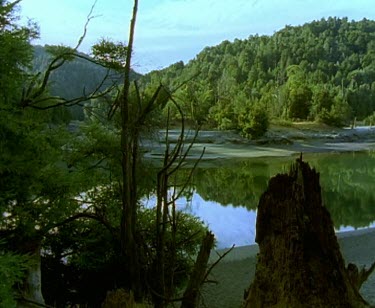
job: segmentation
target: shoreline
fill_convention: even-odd
[[[241,246],[235,246],[233,249],[221,262],[227,262],[244,259],[255,256],[259,251],[258,244],[254,244]],[[368,228],[362,228],[357,230],[343,231],[339,232],[335,232],[336,236],[339,241],[343,240],[348,237],[352,237],[361,236],[368,234],[374,233],[373,235],[375,240],[375,227],[370,227]],[[215,251],[221,255],[226,252],[232,248],[222,248],[224,249],[219,249],[211,251],[210,262],[214,262],[219,258],[215,252]],[[374,262],[375,260],[375,253],[374,255]]]
[[[217,159],[242,158],[281,157],[286,157],[302,153],[352,152],[357,151],[367,151],[375,149],[375,127],[364,129],[360,128],[348,129],[314,130],[310,129],[299,129],[287,127],[280,127],[270,130],[265,137],[257,140],[249,140],[232,131],[200,131],[187,157],[188,160],[194,160],[199,158],[204,148],[205,153],[203,157],[203,161],[208,161]],[[159,159],[163,157],[165,149],[163,130],[159,134],[159,142],[153,142],[147,141],[143,144],[145,151],[145,157],[151,159]],[[170,140],[172,144],[178,141],[179,134],[179,130],[172,130],[170,133]],[[188,132],[184,141],[186,145],[194,140],[191,132]]]
[[[224,308],[228,308],[241,307],[243,296],[243,291],[248,288],[255,274],[256,256],[259,250],[257,244],[245,246],[235,247],[213,270],[209,277],[209,280],[217,281],[217,284],[206,284],[203,290],[203,299],[207,307]],[[375,228],[363,229],[336,233],[342,254],[346,263],[350,262],[355,264],[360,268],[364,266],[369,267],[375,260]],[[360,291],[361,294],[369,304],[375,305],[375,273],[373,273],[363,285]],[[217,259],[217,255],[213,252],[210,259],[211,263]],[[229,249],[217,250],[221,254]]]

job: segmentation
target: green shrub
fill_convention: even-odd
[[[239,122],[240,128],[243,135],[248,138],[256,139],[264,135],[267,131],[269,127],[269,122],[268,115],[265,109],[257,106],[251,110],[247,115],[242,115]]]
[[[24,272],[27,267],[27,263],[28,261],[27,257],[10,253],[8,252],[0,251],[0,307],[16,307],[15,295],[14,288],[15,284],[21,282],[24,276]]]
[[[343,102],[339,100],[336,100],[335,103],[329,111],[325,108],[322,109],[317,116],[318,123],[319,122],[321,122],[331,126],[341,127],[345,126],[348,122],[350,118],[351,113],[350,106],[346,103],[348,102]]]
[[[364,119],[364,124],[370,126],[374,126],[375,124],[375,111],[373,114],[369,116]]]

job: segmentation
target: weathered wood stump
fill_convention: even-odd
[[[319,174],[300,158],[291,168],[289,174],[280,174],[271,179],[267,190],[261,197],[258,207],[256,230],[256,241],[259,245],[259,251],[254,281],[245,293],[245,307],[364,307],[368,305],[358,292],[358,288],[352,284],[342,256],[339,247],[330,215],[328,211],[322,203]]]

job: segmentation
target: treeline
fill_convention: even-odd
[[[165,69],[147,74],[142,80],[148,84],[157,84],[161,82],[175,90],[187,117],[198,124],[204,123],[210,127],[221,129],[237,129],[248,135],[257,135],[257,129],[263,130],[269,119],[294,120],[312,120],[338,126],[346,125],[354,119],[363,120],[372,115],[375,109],[375,21],[365,19],[357,22],[332,17],[294,27],[288,26],[270,36],[252,36],[244,40],[225,41],[214,47],[207,47],[185,66],[183,62],[176,63]]]

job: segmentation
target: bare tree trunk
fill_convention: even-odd
[[[192,145],[189,146],[187,150],[183,151],[185,126],[184,121],[184,116],[177,103],[173,99],[170,95],[170,99],[174,102],[180,113],[181,117],[181,131],[179,140],[171,149],[169,141],[169,110],[168,113],[167,128],[165,140],[166,147],[164,155],[163,166],[157,175],[157,195],[156,218],[156,257],[153,270],[152,285],[154,296],[154,303],[155,307],[159,308],[163,307],[176,300],[173,297],[174,295],[175,261],[177,250],[176,242],[177,224],[177,217],[175,203],[185,188],[187,183],[190,179],[190,175],[179,193],[175,192],[169,197],[169,189],[174,186],[170,184],[170,179],[181,167],[182,162],[184,161]],[[170,227],[171,235],[171,239],[166,244],[166,233]],[[168,249],[168,261],[166,257],[166,249]],[[196,164],[199,162],[204,153],[204,150],[199,159]]]
[[[357,287],[352,285],[341,254],[330,215],[328,211],[322,203],[319,174],[300,158],[292,167],[289,174],[280,174],[271,179],[267,190],[261,197],[259,202],[256,229],[256,241],[259,245],[260,250],[257,263],[255,278],[246,295],[245,307],[364,307],[368,305],[359,293]]]
[[[168,201],[167,196],[168,192],[167,181],[168,183],[166,170],[163,172],[159,172],[157,176],[157,191],[156,224],[156,255],[154,273],[154,279],[157,283],[153,287],[156,292],[156,296],[154,296],[154,304],[155,308],[164,307],[165,297],[166,292],[165,271],[165,230],[167,222],[165,215],[165,211],[168,207],[167,203]]]
[[[171,290],[174,286],[167,285],[167,280],[165,265],[166,261],[165,252],[166,245],[165,238],[167,227],[171,222],[168,221],[168,214],[170,202],[168,197],[169,181],[169,166],[171,162],[170,160],[174,160],[178,157],[171,157],[168,138],[168,129],[167,127],[166,140],[166,147],[164,157],[163,166],[157,175],[157,196],[156,219],[156,255],[154,275],[154,279],[157,283],[153,287],[156,292],[156,296],[154,296],[154,302],[155,308],[164,307],[171,295],[172,297]],[[171,271],[169,275],[173,275],[173,271]],[[182,140],[178,141],[182,143]]]
[[[138,7],[138,0],[134,0],[133,12],[130,27],[129,41],[124,72],[124,86],[122,99],[120,103],[121,115],[121,140],[122,162],[122,207],[121,230],[121,248],[122,254],[125,259],[126,272],[128,273],[128,280],[130,283],[129,287],[134,293],[136,299],[142,298],[141,270],[138,247],[136,240],[137,208],[137,191],[136,174],[135,172],[137,163],[138,135],[136,132],[137,127],[134,127],[136,123],[130,117],[130,104],[129,100],[130,82],[131,59],[132,55],[135,26]]]
[[[37,307],[39,303],[39,305],[44,305],[44,299],[41,290],[41,247],[40,243],[32,243],[28,242],[26,246],[29,246],[25,252],[29,254],[30,258],[29,266],[26,272],[26,277],[23,283],[21,290],[21,300],[17,303],[17,307],[25,308],[28,307]],[[29,248],[32,247],[32,250]]]
[[[187,287],[184,293],[181,308],[193,308],[198,307],[200,291],[204,282],[206,276],[207,270],[207,266],[210,254],[214,244],[214,236],[211,232],[207,232],[205,238],[204,238],[198,255]]]

